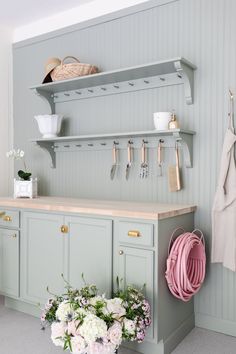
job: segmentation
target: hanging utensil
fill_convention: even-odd
[[[146,143],[143,139],[142,143],[141,152],[141,159],[140,174],[140,178],[147,178],[148,176],[148,169],[147,156],[147,152]]]
[[[126,168],[126,180],[128,180],[129,176],[132,163],[132,143],[129,139],[127,147],[127,156],[128,160]]]
[[[111,168],[110,175],[110,179],[113,180],[116,172],[117,166],[117,155],[118,153],[117,144],[115,141],[113,142],[112,155],[113,163]]]
[[[172,166],[169,166],[168,174],[169,182],[169,186],[170,192],[175,192],[181,190],[180,172],[179,163],[179,153],[178,144],[176,141],[175,148],[175,153],[176,165]]]
[[[164,140],[160,139],[158,144],[157,153],[158,170],[157,176],[162,176],[163,172],[162,170],[163,158],[163,146]]]

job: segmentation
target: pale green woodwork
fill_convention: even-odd
[[[119,260],[119,277],[122,281],[121,284],[123,287],[127,285],[133,285],[141,289],[145,286],[144,291],[151,305],[152,309],[152,314],[154,314],[153,308],[154,306],[153,300],[154,294],[154,253],[153,251],[137,249],[129,247],[120,246],[118,254]],[[153,339],[153,324],[148,332],[147,339]]]
[[[0,293],[6,295],[17,297],[19,296],[19,232],[15,230],[0,229]]]
[[[19,212],[20,211],[6,209],[4,208],[0,208],[0,213],[4,213],[3,214],[0,218],[0,227],[3,226],[3,227],[12,228],[18,228],[20,227]]]
[[[23,227],[21,249],[21,296],[24,300],[36,303],[44,303],[49,296],[47,290],[47,286],[49,286],[51,291],[56,294],[62,293],[63,289],[63,282],[61,275],[65,269],[65,248],[64,246],[67,235],[60,232],[60,228],[63,223],[63,216],[59,215],[30,212],[23,212]]]
[[[96,284],[101,291],[105,292],[109,296],[111,292],[112,278],[112,221],[108,220],[80,217],[70,217],[65,217],[65,224],[69,227],[69,231],[67,239],[68,247],[68,256],[67,260],[68,268],[68,280],[73,287],[80,287],[84,285],[81,275],[84,274],[86,282]]]
[[[37,302],[43,304],[49,296],[46,289],[48,285],[54,294],[62,294],[65,284],[61,276],[62,272],[66,280],[74,287],[79,287],[83,285],[81,274],[83,273],[87,283],[95,283],[101,291],[105,292],[109,296],[117,278],[123,279],[122,286],[132,284],[141,288],[145,284],[146,295],[151,305],[152,313],[152,324],[148,332],[144,344],[124,343],[125,347],[136,350],[143,354],[170,354],[174,348],[194,326],[193,300],[186,304],[174,298],[168,289],[165,278],[166,260],[169,241],[173,230],[181,225],[192,231],[194,222],[193,213],[173,217],[162,220],[152,220],[96,216],[76,214],[69,214],[20,210],[12,209],[11,212],[21,216],[20,221],[21,242],[19,247],[19,231],[13,231],[2,228],[0,234],[0,264],[1,268],[0,291],[7,296],[5,302],[6,306],[38,316]],[[132,233],[129,237],[129,231],[137,231],[138,233]],[[19,256],[20,258],[20,279],[19,276]],[[64,225],[64,231],[60,228]]]
[[[120,221],[117,226],[119,230],[119,242],[126,244],[130,244],[135,246],[142,246],[153,247],[154,245],[154,237],[153,224],[142,223],[137,221],[133,222],[127,221]],[[138,234],[135,238],[134,234],[133,236],[129,235],[129,232],[138,232]]]

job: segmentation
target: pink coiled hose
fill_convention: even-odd
[[[169,289],[175,297],[186,302],[190,300],[200,289],[205,277],[206,262],[205,243],[203,233],[197,229],[192,232],[186,232],[184,229],[180,228],[174,231],[171,237],[168,252],[167,267],[165,275]],[[184,231],[173,241],[174,234],[180,230]],[[196,234],[196,233],[200,233],[200,237]]]

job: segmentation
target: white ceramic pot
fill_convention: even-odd
[[[168,130],[168,125],[171,119],[172,112],[156,112],[154,114],[153,112],[154,125],[156,130],[162,131],[164,130]]]
[[[60,132],[61,128],[61,125],[63,117],[62,115],[52,114],[54,115],[41,115],[35,116],[36,121],[37,121],[40,133],[43,135],[43,138],[53,138],[57,136]]]
[[[37,196],[37,178],[33,179],[31,179],[27,181],[22,180],[14,179],[14,198],[36,198]]]

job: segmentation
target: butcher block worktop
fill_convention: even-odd
[[[49,211],[89,214],[100,215],[104,215],[114,217],[120,217],[139,218],[151,220],[157,220],[164,219],[192,212],[196,211],[196,206],[192,205],[167,204],[155,203],[132,202],[85,199],[66,198],[56,197],[46,197],[42,196],[34,199],[24,199],[0,198],[0,208],[7,207],[22,209],[31,209]]]

